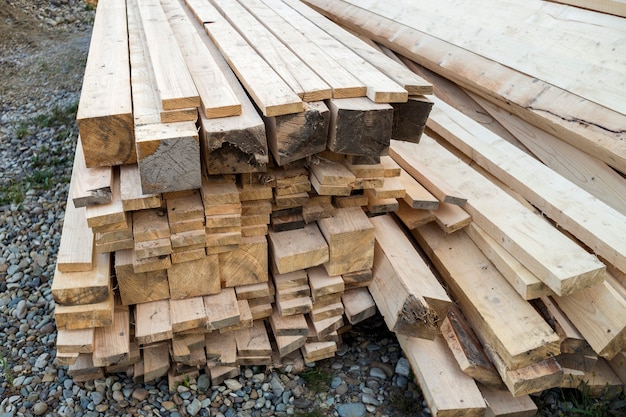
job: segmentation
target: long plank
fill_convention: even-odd
[[[626,144],[619,138],[626,129],[626,120],[622,114],[571,94],[564,90],[524,74],[513,71],[499,63],[485,58],[393,21],[342,1],[320,0],[307,0],[331,17],[351,29],[363,34],[427,67],[486,99],[499,104],[525,120],[555,135],[574,146],[602,160],[622,172],[626,172]],[[416,38],[420,39],[419,43],[414,42]],[[511,89],[512,84],[518,88]]]
[[[96,328],[95,332],[94,341],[93,362],[95,366],[109,366],[117,363],[127,358],[130,353],[130,323],[129,310],[126,308],[122,308],[114,312],[113,322],[111,326]]]
[[[382,72],[325,31],[317,26],[299,13],[279,0],[261,0],[268,6],[322,49],[341,66],[367,86],[366,96],[376,103],[406,102],[408,98],[408,92]]]
[[[371,218],[370,222],[374,227],[376,242],[373,273],[373,279],[369,286],[370,291],[390,330],[406,335],[433,339],[437,333],[441,322],[446,316],[451,304],[451,300],[392,217],[386,215]]]
[[[431,114],[428,126],[483,167],[527,199],[549,217],[578,238],[595,252],[623,271],[626,271],[626,242],[623,238],[626,234],[626,217],[568,180],[491,132],[440,100],[433,98],[436,105]]]
[[[77,114],[77,121],[84,149],[86,167],[109,166],[135,162],[136,158],[134,147],[132,105],[130,79],[128,39],[125,2],[120,0],[105,0],[100,3],[95,16],[88,58],[85,67],[85,72]]]
[[[200,96],[201,108],[207,118],[227,117],[241,114],[241,104],[211,54],[202,40],[199,33],[194,29],[180,2],[176,0],[161,0],[161,4],[173,31],[188,69]]]
[[[508,368],[513,370],[530,365],[560,352],[560,341],[558,336],[535,310],[524,300],[519,297],[515,291],[468,237],[464,233],[444,234],[433,223],[414,230],[413,234],[435,265],[458,302],[465,316],[483,345],[493,346]]]
[[[459,369],[458,365],[441,337],[431,340],[426,340],[398,334],[398,340],[410,363],[412,368],[415,373],[428,405],[434,415],[441,417],[484,416],[486,407],[484,400],[474,380]]]
[[[626,1],[622,0],[553,0],[549,0],[559,3],[583,8],[622,17],[626,17]]]
[[[209,35],[259,108],[264,116],[274,116],[299,112],[303,110],[302,101],[269,65],[245,40],[221,14],[209,2],[202,2],[199,6],[205,14],[202,20],[205,31]],[[192,9],[196,9],[197,0],[190,0],[186,2]]]
[[[92,228],[99,227],[104,227],[116,224],[126,224],[126,214],[124,210],[121,198],[120,181],[119,172],[117,169],[114,173],[112,185],[112,197],[111,202],[99,205],[86,207],[85,212],[88,226]]]
[[[65,206],[65,212],[60,244],[57,257],[57,268],[62,272],[67,272],[88,271],[92,269],[93,263],[94,234],[88,227],[85,207],[75,207],[71,199],[78,178],[72,175],[69,186],[68,199]],[[74,170],[78,165],[80,156],[75,153]]]
[[[173,334],[170,313],[169,300],[160,300],[135,305],[135,338],[139,344],[143,345],[166,340],[171,339]]]
[[[410,173],[413,161],[428,165],[430,169],[440,173],[447,172],[446,179],[453,186],[464,191],[469,198],[464,208],[472,217],[475,222],[557,294],[564,295],[601,281],[604,265],[594,256],[588,253],[558,231],[551,225],[536,215],[512,197],[443,148],[425,134],[419,145],[394,141],[390,153],[398,163]]]
[[[311,8],[298,1],[290,0],[282,0],[287,4],[330,35],[339,41],[351,50],[367,61],[401,86],[406,89],[410,96],[428,94],[432,94],[433,90],[433,86],[427,81],[386,56],[363,40],[342,28]]]
[[[63,272],[56,268],[51,288],[52,295],[56,303],[64,305],[70,305],[89,304],[101,302],[107,299],[111,290],[111,271],[110,254],[106,253],[95,256],[94,259],[93,269],[89,271],[71,272]]]
[[[196,107],[200,106],[200,99],[196,88],[164,12],[158,0],[137,0],[139,11],[145,34],[147,48],[154,73],[156,85],[163,109],[168,110]]]
[[[217,0],[213,3],[254,49],[258,54],[262,56],[301,99],[306,102],[318,101],[332,98],[332,90],[324,81],[260,22],[235,0]]]
[[[294,53],[298,56],[326,82],[332,88],[333,98],[345,98],[366,96],[366,86],[341,66],[321,48],[292,26],[281,16],[273,11],[259,0],[250,0],[240,3],[245,7]]]
[[[107,203],[111,201],[111,191],[113,172],[111,167],[100,167],[86,168],[85,159],[82,147],[82,141],[78,140],[76,144],[75,163],[73,167],[73,177],[75,176],[75,183],[73,191],[71,195],[74,206],[78,208],[90,205]]]
[[[144,194],[142,190],[140,172],[137,164],[129,164],[120,166],[120,190],[123,208],[126,212],[131,211],[135,211],[153,208],[159,208],[161,205],[161,195],[152,193],[150,194]]]

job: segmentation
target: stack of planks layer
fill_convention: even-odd
[[[398,335],[432,410],[443,415],[483,415],[484,410],[465,408],[477,385],[491,415],[508,415],[524,405],[505,400],[497,413],[491,405],[504,398],[489,391],[503,384],[517,400],[551,387],[583,388],[594,395],[615,395],[623,391],[626,375],[624,362],[626,343],[626,208],[625,151],[623,137],[626,127],[625,90],[610,87],[626,84],[624,55],[615,48],[615,39],[624,39],[624,19],[553,3],[511,0],[495,2],[486,13],[475,0],[445,1],[434,6],[422,0],[394,2],[306,0],[308,4],[340,24],[378,43],[381,50],[433,83],[435,95],[428,98],[435,103],[419,145],[393,140],[389,153],[399,166],[431,191],[441,203],[461,192],[466,201],[457,203],[470,218],[465,222],[441,222],[401,203],[396,215],[429,259],[454,303],[440,322],[433,343],[418,335]],[[460,380],[460,375],[471,381],[452,394],[445,387]],[[375,235],[381,248],[391,225]],[[534,415],[531,402],[525,415]],[[375,298],[379,309],[384,314],[383,305]]]
[[[310,363],[335,355],[343,330],[376,314],[376,304],[371,292],[376,255],[375,228],[367,216],[396,210],[408,184],[417,187],[388,155],[392,137],[418,143],[432,106],[430,83],[376,49],[300,3],[292,1],[178,0],[99,0],[78,114],[79,135],[57,266],[52,288],[58,332],[57,359],[77,381],[97,378],[112,373],[127,373],[140,382],[167,376],[171,386],[206,371],[214,385],[238,374],[241,365],[281,365],[299,359]],[[406,316],[418,314],[422,307],[407,290]],[[441,288],[437,296],[450,303]]]

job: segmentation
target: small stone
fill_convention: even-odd
[[[343,395],[347,393],[349,389],[348,385],[344,382],[342,382],[335,390],[336,394],[341,395]]]
[[[44,352],[37,359],[35,363],[35,368],[42,369],[46,368],[48,364],[49,354],[50,353]]]
[[[18,303],[14,312],[14,316],[20,320],[25,318],[27,313],[26,305],[26,301],[21,299]]]
[[[400,388],[406,388],[408,384],[408,378],[402,375],[398,375],[395,382],[395,385]]]
[[[387,376],[385,372],[381,369],[377,367],[375,367],[370,369],[369,374],[372,377],[378,378],[383,380],[387,378]]]
[[[284,387],[281,381],[275,376],[270,380],[270,384],[273,392],[275,396],[281,396],[284,391]]]
[[[244,372],[244,376],[246,379],[250,379],[254,374],[251,368],[246,368]]]
[[[331,388],[334,389],[335,389],[343,382],[341,378],[337,376],[334,376],[331,382]]]
[[[363,394],[361,397],[361,401],[365,404],[370,404],[375,406],[379,406],[380,405],[380,401],[379,401],[373,396],[369,394]]]
[[[187,412],[192,416],[196,416],[199,412],[201,408],[201,402],[196,397],[186,408]]]
[[[244,386],[236,380],[234,379],[228,379],[224,381],[224,384],[231,390],[235,391],[239,390]]]
[[[137,400],[138,401],[143,401],[147,398],[148,394],[149,394],[147,390],[143,388],[138,388],[132,391],[132,398]]]
[[[206,392],[209,389],[210,385],[210,379],[208,375],[204,374],[203,374],[199,376],[197,383],[197,387],[198,391],[202,392]]]
[[[337,407],[337,411],[340,417],[363,417],[366,412],[366,406],[362,403],[351,403],[349,404],[342,404]]]
[[[410,375],[410,365],[407,359],[405,358],[400,358],[397,363],[395,368],[395,372],[400,375],[407,377]]]
[[[176,404],[174,402],[170,401],[164,401],[161,405],[164,409],[168,410],[172,410],[176,408]]]
[[[311,401],[303,397],[294,399],[293,406],[299,409],[306,409],[311,405]]]
[[[117,391],[113,391],[112,397],[115,401],[120,402],[124,400],[125,399],[123,393],[119,390]]]
[[[33,413],[38,416],[44,415],[48,410],[48,405],[44,402],[37,402],[33,407]]]
[[[101,404],[104,399],[104,398],[103,394],[97,391],[95,391],[91,393],[91,399],[95,406]]]

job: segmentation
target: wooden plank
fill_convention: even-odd
[[[194,297],[180,300],[170,299],[169,302],[170,318],[172,326],[173,333],[196,329],[204,330],[207,322],[207,316],[204,309],[204,304],[203,297]]]
[[[219,329],[220,332],[228,332],[240,330],[240,329],[252,327],[254,319],[248,300],[236,300],[237,305],[239,313],[239,320],[238,322],[225,327]]]
[[[478,384],[478,387],[484,399],[487,406],[485,417],[532,417],[536,415],[538,409],[531,397],[529,395],[514,397],[507,389],[501,389],[491,388]]]
[[[128,358],[130,354],[130,318],[128,309],[122,308],[114,312],[113,323],[109,326],[96,328],[94,339],[94,349],[92,358],[94,366],[110,366]]]
[[[202,21],[204,28],[231,67],[261,111],[266,116],[275,116],[283,114],[296,113],[303,110],[303,105],[301,100],[270,66],[245,40],[221,14],[211,5],[207,2],[201,4],[203,16]],[[186,1],[191,10],[196,10],[198,1]]]
[[[57,258],[57,268],[62,272],[71,272],[88,271],[92,269],[93,263],[93,246],[94,234],[89,228],[86,216],[86,208],[82,207],[75,207],[71,199],[78,180],[76,176],[72,175],[69,188],[68,197],[65,207],[65,211],[61,237]],[[79,155],[75,154],[73,171],[77,168]]]
[[[419,145],[419,155],[413,153],[415,144],[394,142],[392,156],[402,165],[410,167],[417,158],[421,164],[429,164],[430,169],[448,173],[445,179],[458,189],[463,189],[469,199],[464,208],[478,225],[493,238],[501,242],[502,246],[534,273],[557,294],[567,294],[594,283],[602,279],[600,272],[604,269],[604,265],[554,228],[492,183],[424,135]],[[555,257],[554,246],[559,248],[558,257]],[[526,231],[533,230],[532,236]],[[515,216],[515,221],[510,220]]]
[[[464,210],[460,206],[443,202],[441,202],[436,210],[433,210],[435,221],[440,227],[443,230],[447,233],[453,233],[469,225],[472,221],[471,216]]]
[[[626,381],[626,351],[621,351],[623,352],[618,353],[615,357],[608,362],[610,366],[613,371],[619,378],[623,383]],[[58,345],[58,338],[57,343]]]
[[[200,149],[199,138],[195,124],[191,122],[181,122],[164,124],[137,126],[135,130],[138,163],[140,172],[142,189],[145,194],[179,191],[200,188],[201,184]]]
[[[413,234],[434,264],[462,309],[467,320],[475,331],[483,346],[493,346],[508,368],[512,370],[527,366],[560,352],[560,339],[538,313],[525,301],[519,297],[515,291],[465,234],[443,234],[436,225],[430,224],[414,230]],[[514,330],[505,323],[516,323]]]
[[[406,354],[427,402],[434,415],[441,416],[484,416],[486,406],[482,396],[476,384],[472,378],[462,373],[452,355],[447,349],[441,337],[437,337],[433,340],[427,340],[398,334],[398,339],[403,350]],[[453,391],[449,387],[454,387]]]
[[[311,300],[309,296],[291,297],[287,296],[286,298],[281,297],[280,293],[276,294],[275,304],[281,317],[282,316],[298,315],[305,314],[310,312],[312,308],[312,304]]]
[[[344,307],[344,313],[349,323],[353,325],[361,322],[375,315],[377,310],[375,301],[374,300],[367,288],[356,288],[354,289],[346,290],[342,295],[341,299]]]
[[[111,290],[107,299],[98,303],[82,305],[66,306],[56,304],[54,312],[57,329],[62,330],[73,330],[107,326],[111,325],[113,321],[114,307],[114,297]]]
[[[134,251],[135,259],[140,261],[146,259],[157,257],[166,256],[172,253],[172,249],[171,242],[169,238],[164,238],[155,240],[143,242],[135,242],[134,247]]]
[[[561,140],[555,136],[528,123],[518,117],[479,97],[471,94],[474,99],[521,142],[540,160],[547,166],[569,180],[622,213],[626,215],[626,183],[621,176],[602,161]],[[575,166],[575,171],[571,168]]]
[[[198,192],[193,192],[195,193],[185,196],[172,198],[167,200],[167,206],[168,220],[170,224],[189,220],[200,219],[204,217],[204,210],[202,198]]]
[[[416,143],[419,143],[434,103],[430,99],[423,96],[418,96],[414,97],[410,97],[406,103],[393,103],[392,106],[394,110],[394,119],[392,133],[392,139]]]
[[[218,255],[208,255],[203,258],[198,260],[188,262],[173,264],[167,271],[170,290],[170,295],[172,299],[182,299],[199,296],[215,294],[220,292],[220,269]]]
[[[332,94],[330,87],[287,47],[279,40],[239,3],[219,0],[214,4],[228,20],[254,49],[276,72],[302,100],[306,102],[323,100],[331,98]]]
[[[337,344],[333,341],[322,341],[318,342],[306,342],[301,348],[303,358],[306,363],[310,363],[333,357],[337,349]]]
[[[297,1],[288,0],[284,2],[297,11],[338,41],[367,61],[401,86],[411,95],[432,94],[432,85],[403,66],[398,64],[356,36],[330,21],[325,17],[302,3]]]
[[[102,254],[95,257],[92,271],[76,272],[62,272],[56,267],[54,275],[51,290],[55,303],[63,305],[74,305],[98,303],[108,299],[111,291],[111,263],[109,254]]]
[[[82,141],[78,140],[76,144],[75,156],[75,160],[72,173],[75,183],[71,197],[75,208],[107,203],[111,201],[111,191],[113,172],[112,167],[98,167],[86,168],[85,159],[82,147]]]
[[[268,244],[265,236],[243,237],[237,249],[227,252],[218,254],[220,275],[223,287],[233,287],[241,285],[253,284],[268,281]]]
[[[313,306],[309,314],[312,320],[316,322],[319,321],[335,317],[340,317],[343,315],[344,309],[343,305],[340,300],[336,300],[338,301],[335,303],[319,307]]]
[[[563,90],[526,74],[512,71],[506,66],[463,49],[419,31],[400,25],[394,21],[342,2],[332,2],[325,0],[308,1],[321,7],[336,20],[358,32],[366,34],[377,41],[444,75],[466,88],[493,102],[498,102],[517,115],[588,153],[595,156],[621,171],[625,171],[624,147],[618,136],[624,125],[623,115]],[[421,38],[420,45],[415,45],[415,38]],[[509,85],[515,85],[519,88],[509,89]],[[593,30],[593,22],[586,30]],[[571,22],[579,21],[578,17]],[[606,126],[612,126],[607,131]]]
[[[143,347],[143,382],[149,382],[166,375],[170,367],[169,355],[170,343],[164,342]]]
[[[391,198],[380,199],[369,195],[368,200],[367,209],[370,214],[380,214],[394,212],[399,209],[399,204],[397,199]]]
[[[282,274],[308,268],[322,264],[329,260],[329,248],[320,230],[316,224],[310,224],[301,229],[276,233],[270,230],[268,233],[270,250],[273,260],[273,266]]]
[[[306,335],[295,335],[291,336],[275,336],[276,344],[278,349],[278,353],[281,358],[286,356],[293,352],[298,350],[305,344],[306,340]]]
[[[453,306],[444,320],[441,326],[441,334],[462,371],[467,375],[486,386],[496,388],[502,386],[502,380],[494,367],[486,355],[483,349],[468,323],[466,322],[459,309]]]
[[[397,199],[403,199],[406,194],[406,191],[402,184],[395,178],[385,178],[383,186],[365,190],[365,194],[369,196],[370,195],[375,198],[382,199],[392,198]]]
[[[215,358],[222,366],[233,366],[237,365],[237,347],[236,343],[235,332],[223,333],[213,332],[206,335],[206,341],[205,350],[206,348],[207,359]]]
[[[87,329],[69,330],[58,330],[56,343],[55,343],[58,353],[92,353],[94,349],[94,342],[95,328],[85,328]]]
[[[224,288],[223,290],[215,294],[204,297],[204,308],[207,318],[207,330],[215,330],[239,323],[240,319],[240,313],[234,288]]]
[[[481,251],[494,265],[518,293],[522,297],[527,300],[534,299],[552,294],[552,292],[537,276],[532,273],[475,223],[471,223],[464,231],[472,240]]]
[[[433,339],[437,333],[442,320],[446,316],[451,304],[451,300],[401,229],[389,215],[369,219],[375,230],[376,241],[373,272],[373,280],[368,287],[389,329],[399,334]]]
[[[366,86],[366,96],[376,103],[407,102],[408,92],[394,81],[367,61],[363,59],[348,47],[283,2],[272,0],[263,0],[263,2],[305,35],[310,40],[322,49],[333,59]]]
[[[433,210],[419,209],[413,209],[406,203],[402,200],[398,200],[399,205],[398,209],[395,213],[397,216],[407,228],[412,229],[416,228],[431,222],[435,220],[435,216]]]
[[[592,371],[585,372],[577,371],[570,369],[563,369],[564,373],[561,388],[579,388],[584,385],[588,391],[588,395],[593,398],[617,398],[623,391],[623,383],[615,373],[611,369],[608,365],[605,360],[600,359]]]
[[[185,62],[163,9],[157,0],[136,0],[145,34],[146,44],[152,64],[157,89],[162,105],[165,110],[181,109],[200,106],[200,101],[197,90]]]
[[[329,261],[323,264],[330,277],[370,268],[373,264],[374,254],[374,230],[372,225],[365,214],[360,208],[353,208],[340,208],[335,210],[335,214],[332,218],[321,219],[318,223],[319,229],[328,243],[329,253]],[[356,252],[355,248],[360,248]]]
[[[545,317],[547,322],[551,325],[559,336],[561,341],[561,354],[576,354],[582,356],[590,356],[595,355],[595,353],[584,338],[559,307],[548,297],[542,297],[540,301],[533,304],[538,311]]]
[[[137,260],[134,250],[132,251],[133,261],[133,270],[135,273],[150,272],[158,271],[162,270],[169,269],[172,265],[171,259],[169,255],[163,256],[162,257],[148,258],[141,260]]]
[[[348,98],[346,99],[331,99],[327,104],[330,111],[329,135],[327,147],[334,152],[348,154],[370,156],[378,156],[386,154],[389,147],[393,118],[393,108],[388,104],[375,103],[365,98]]]
[[[342,163],[331,161],[326,159],[320,158],[313,163],[309,168],[312,177],[314,176],[318,181],[318,183],[324,185],[349,187],[356,180],[356,176]]]
[[[120,166],[120,192],[124,211],[135,211],[153,208],[157,208],[161,206],[161,197],[155,193],[144,194],[141,187],[141,179],[138,164],[128,164]]]
[[[83,147],[87,167],[110,166],[137,162],[134,146],[132,109],[129,60],[128,37],[125,2],[111,0],[106,0],[101,3],[94,21],[90,47],[85,68],[85,72],[77,114],[77,122]],[[106,48],[101,46],[107,44]]]
[[[592,0],[549,0],[559,3],[583,8],[603,13],[611,14],[622,17],[626,17],[626,3],[622,0],[610,0],[606,1]]]
[[[104,376],[103,368],[93,366],[92,355],[90,354],[80,354],[74,364],[69,366],[68,370],[68,374],[77,382],[81,382],[91,380],[103,378]]]
[[[120,188],[120,183],[119,172],[116,171],[113,176],[112,199],[110,203],[93,206],[89,206],[85,208],[85,213],[87,220],[87,225],[92,228],[110,225],[119,223],[125,226],[126,224],[126,214],[124,211],[121,199]]]
[[[341,295],[344,291],[345,285],[341,275],[336,275],[332,276],[327,273],[326,269],[320,266],[307,269],[307,274],[309,279],[308,283],[311,291],[312,301],[315,303],[318,299],[331,294],[336,294]]]
[[[275,306],[269,320],[274,336],[306,336],[308,333],[308,326],[304,314],[298,314],[282,316]]]
[[[398,179],[405,189],[405,194],[402,198],[406,204],[415,209],[437,210],[440,201],[434,196],[422,185],[404,170],[400,168],[400,174]]]
[[[192,79],[200,97],[202,110],[207,118],[214,118],[240,115],[242,110],[241,104],[229,85],[221,70],[212,57],[197,31],[193,28],[191,18],[186,14],[184,9],[179,2],[171,0],[163,0],[161,4],[178,43],[179,47]]]
[[[596,198],[539,162],[508,143],[441,101],[434,99],[437,104],[429,122],[432,129],[466,154],[471,156],[479,164],[522,195],[549,217],[578,238],[595,252],[622,270],[626,272],[626,243],[622,240],[626,230],[626,224],[623,220],[624,215]]]
[[[333,98],[361,97],[366,94],[366,86],[328,55],[326,51],[318,46],[300,31],[295,28],[285,19],[260,1],[254,0],[242,4],[261,22],[296,55],[303,61],[321,78],[332,88]]]
[[[124,250],[115,252],[115,269],[122,305],[130,305],[166,299],[170,297],[167,273],[165,270],[150,272],[134,273],[132,251],[128,250]]]
[[[172,325],[170,315],[170,311],[169,300],[160,300],[141,304],[137,304],[135,308],[135,339],[140,345],[145,345],[161,341],[167,340],[172,338]]]
[[[272,350],[267,332],[263,320],[256,320],[251,328],[242,329],[235,332],[235,336],[237,347],[237,352],[239,357],[246,356],[266,356],[271,355]]]
[[[146,210],[141,210],[132,213],[133,220],[132,224],[133,228],[133,237],[136,242],[141,242],[159,239],[168,238],[170,237],[170,231],[168,219],[166,211],[161,209],[150,209]]]
[[[309,335],[307,341],[308,341],[314,337],[318,341],[323,341],[327,338],[333,333],[343,326],[343,321],[342,317],[333,317],[317,321],[313,321],[309,315],[307,315],[307,322],[309,326]]]

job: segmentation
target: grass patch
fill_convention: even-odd
[[[47,169],[35,169],[31,175],[27,177],[27,181],[31,186],[33,188],[41,188],[45,190],[51,189],[53,173]]]
[[[20,204],[23,202],[25,195],[25,186],[23,182],[11,182],[6,185],[0,186],[0,204],[9,204],[11,203]]]
[[[30,131],[28,124],[21,122],[17,124],[15,134],[18,139],[22,139],[26,137],[30,132]]]
[[[312,368],[304,371],[299,375],[304,381],[307,388],[315,392],[326,391],[331,381],[331,375],[324,371],[317,369]]]
[[[390,393],[389,399],[390,407],[392,407],[394,411],[399,413],[403,416],[411,416],[415,415],[417,411],[422,409],[422,402],[412,397],[414,396],[408,397],[404,395],[406,391],[401,389],[395,386]]]
[[[317,410],[313,410],[311,411],[306,411],[308,412],[301,411],[297,411],[295,414],[296,417],[324,417],[324,415],[321,411]]]
[[[64,108],[61,108],[57,106],[53,108],[51,112],[47,114],[42,114],[34,117],[32,123],[36,126],[42,128],[63,126],[64,125],[69,126],[75,122],[76,114],[78,106],[78,102]]]

